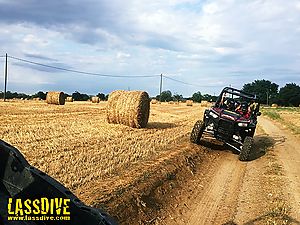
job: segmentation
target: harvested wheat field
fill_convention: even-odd
[[[294,108],[279,108],[263,109],[263,115],[259,119],[258,127],[254,140],[254,148],[249,162],[240,162],[237,156],[229,147],[208,139],[199,146],[189,143],[189,134],[196,120],[201,119],[205,108],[195,102],[191,108],[185,104],[151,104],[149,120],[146,128],[137,129],[118,124],[109,124],[106,120],[106,103],[92,104],[88,102],[68,102],[64,105],[52,105],[42,101],[13,101],[11,102],[0,102],[0,138],[18,148],[32,165],[54,177],[72,191],[87,204],[104,209],[117,219],[120,224],[165,224],[169,225],[180,224],[298,224],[300,220],[300,182],[298,178],[300,161],[298,123],[293,121],[299,121],[299,111]]]
[[[106,101],[99,104],[91,104],[84,102],[67,103],[63,106],[55,105],[49,105],[43,102],[26,101],[28,102],[0,102],[0,120],[1,126],[0,135],[3,140],[18,148],[32,165],[52,176],[59,181],[85,201],[92,205],[98,202],[93,196],[83,196],[89,188],[94,186],[95,182],[105,184],[106,179],[112,179],[124,170],[130,170],[131,166],[145,160],[159,158],[168,146],[178,143],[183,137],[187,137],[195,120],[199,117],[200,105],[192,108],[184,106],[164,105],[151,105],[149,120],[146,128],[136,129],[118,124],[109,124],[106,120]]]

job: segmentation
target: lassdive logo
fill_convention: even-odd
[[[70,199],[60,198],[56,198],[50,199],[43,197],[39,199],[17,199],[9,198],[7,207],[8,219],[10,221],[16,221],[20,220],[24,221],[35,220],[43,221],[50,220],[70,220],[71,218],[69,205],[70,203]]]

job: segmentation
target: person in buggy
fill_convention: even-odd
[[[220,107],[225,109],[227,110],[234,111],[236,109],[235,104],[235,103],[234,99],[226,97],[225,98],[225,93],[224,93],[220,102]]]
[[[235,111],[245,118],[245,119],[249,119],[251,115],[251,111],[247,102],[242,102],[236,109]]]
[[[233,98],[225,97],[225,93],[224,93],[220,102],[220,107],[237,113],[244,117],[245,119],[249,119],[251,115],[251,111],[249,106],[247,102],[246,101],[240,102],[234,100]]]

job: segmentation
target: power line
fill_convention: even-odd
[[[187,85],[195,86],[197,85],[192,84],[182,81],[176,79],[163,75],[163,77],[165,77],[167,79],[180,83]]]
[[[76,73],[80,74],[93,76],[108,77],[128,78],[141,78],[154,77],[158,77],[161,75],[113,75],[97,73],[86,72],[84,71],[70,69],[54,66],[40,63],[24,59],[12,56],[8,56],[8,58],[14,59],[19,61],[27,63],[45,67],[59,70],[64,71]]]
[[[168,76],[163,75],[164,78],[165,76],[165,78],[173,81],[176,82],[187,85],[191,86],[200,87],[215,87],[216,85],[211,86],[213,85],[200,85],[188,83],[183,81],[172,78]]]
[[[179,83],[186,85],[197,87],[215,87],[216,85],[211,86],[209,85],[199,85],[190,83],[176,79],[173,78],[165,75],[118,75],[105,74],[88,72],[79,70],[69,69],[61,67],[49,65],[33,61],[21,58],[8,55],[7,56],[7,57],[12,59],[17,60],[21,62],[35,65],[45,67],[63,71],[75,73],[84,75],[93,76],[107,77],[124,78],[142,78],[159,77],[168,79],[173,81]],[[6,57],[5,55],[1,55],[0,58]],[[161,82],[162,84],[162,79]]]

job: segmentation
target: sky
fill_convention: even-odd
[[[163,78],[163,89],[189,97],[195,92],[218,94],[224,86],[242,88],[243,84],[259,79],[266,79],[276,83],[281,87],[288,83],[300,84],[300,0],[250,0],[137,0],[53,0],[49,1],[27,0],[0,0],[0,56],[7,54],[13,57],[51,66],[95,74],[113,75],[118,77],[105,77],[64,71],[28,63],[12,58],[8,58],[8,90],[31,94],[41,90],[46,91],[56,90],[71,93],[75,91],[91,94],[108,93],[114,90],[145,90],[152,96],[159,94],[160,74],[173,79]],[[4,71],[5,57],[0,57],[0,86],[0,90],[4,90]],[[129,76],[154,76],[152,77],[127,77]]]

